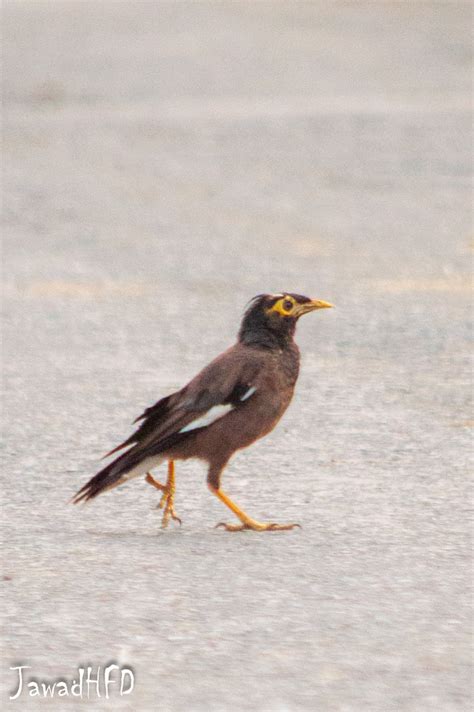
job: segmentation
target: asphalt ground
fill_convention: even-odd
[[[176,712],[434,712],[471,710],[469,460],[471,454],[470,267],[472,252],[470,98],[470,3],[245,3],[9,2],[3,6],[4,81],[3,136],[4,155],[3,546],[3,710],[83,709]],[[303,367],[293,404],[273,434],[234,458],[224,477],[225,490],[255,518],[302,523],[301,531],[233,534],[212,528],[229,515],[207,489],[203,464],[178,464],[176,509],[184,524],[162,533],[155,490],[138,480],[81,508],[67,504],[71,496],[100,466],[99,458],[130,432],[130,423],[145,407],[180,386],[234,340],[244,305],[257,292],[291,290],[333,302],[337,309],[306,316],[297,329]],[[81,665],[104,666],[111,660],[134,669],[134,693],[97,699],[21,697],[9,703],[17,684],[12,665],[31,665],[26,674],[40,680],[72,679]]]

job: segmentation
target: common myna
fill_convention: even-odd
[[[170,518],[180,522],[174,510],[175,476],[174,461],[196,458],[206,461],[209,466],[207,480],[210,490],[240,519],[240,524],[222,524],[228,532],[248,529],[260,531],[293,529],[297,524],[260,523],[243,512],[220,488],[221,475],[230,458],[236,451],[246,447],[272,430],[287,408],[292,398],[299,371],[299,350],[293,339],[297,320],[305,313],[333,306],[326,302],[291,293],[259,295],[252,299],[243,317],[236,344],[216,358],[182,389],[160,400],[144,412],[135,422],[142,421],[133,434],[120,445],[108,453],[106,457],[124,448],[129,448],[88,481],[72,499],[76,503],[90,499],[131,479],[144,475],[147,482],[162,492],[160,506],[163,510],[162,527],[166,527]],[[156,481],[148,471],[168,460],[168,477],[165,486]]]

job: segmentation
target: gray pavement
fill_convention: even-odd
[[[470,453],[469,268],[472,252],[470,201],[470,3],[245,3],[9,2],[3,5],[4,75],[4,460],[2,490],[4,628],[2,709],[78,709],[177,712],[390,712],[459,712],[470,709],[470,550],[468,463]],[[230,534],[212,527],[228,515],[206,489],[204,467],[197,462],[179,465],[176,507],[184,526],[160,532],[155,491],[138,481],[79,509],[66,502],[100,465],[99,457],[130,432],[130,421],[147,405],[181,385],[234,339],[243,306],[254,293],[284,289],[306,293],[335,303],[338,309],[306,317],[297,334],[304,358],[297,396],[281,424],[270,436],[234,459],[223,480],[227,491],[256,518],[300,521],[304,529],[282,534]],[[17,681],[9,666],[25,664],[36,679],[72,678],[81,664],[104,665],[112,660],[134,669],[137,683],[131,696],[91,699],[22,697],[7,703]]]

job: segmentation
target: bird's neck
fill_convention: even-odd
[[[293,340],[294,327],[284,331],[277,331],[262,325],[248,326],[242,325],[239,334],[239,343],[256,348],[262,348],[272,350],[286,350],[296,346]]]

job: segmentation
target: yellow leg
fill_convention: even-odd
[[[161,528],[166,528],[168,525],[170,517],[181,524],[181,520],[176,514],[174,508],[175,480],[175,468],[173,460],[168,460],[168,476],[166,485],[163,485],[155,480],[151,474],[147,473],[145,480],[150,484],[163,493],[159,504],[157,508],[164,509]]]
[[[290,530],[296,527],[302,528],[296,523],[285,524],[269,523],[262,523],[255,520],[250,517],[244,512],[220,489],[216,489],[211,486],[210,489],[241,521],[241,525],[228,524],[223,522],[218,524],[217,527],[223,526],[228,531],[241,531],[247,529],[258,531],[271,531]]]

